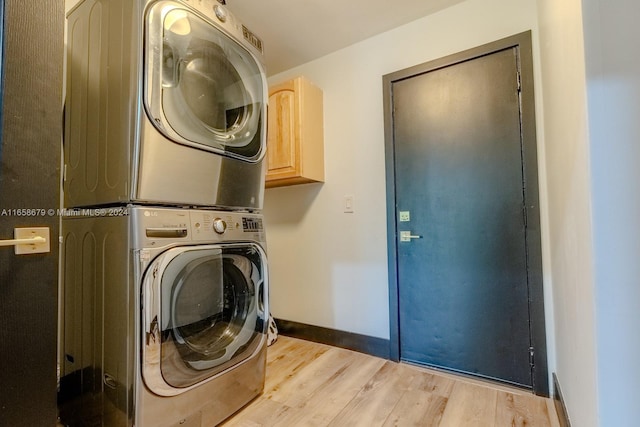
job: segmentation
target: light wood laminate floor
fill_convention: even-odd
[[[418,367],[397,363],[347,350],[288,337],[280,336],[275,344],[269,347],[266,384],[264,393],[225,423],[223,427],[292,426],[363,426],[368,427],[385,426],[429,426],[452,427],[511,426],[560,427],[552,400],[535,396],[525,391],[443,373]]]

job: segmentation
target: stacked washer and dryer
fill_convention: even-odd
[[[262,392],[264,384],[268,319],[268,280],[262,210],[264,189],[267,87],[262,63],[262,42],[215,0],[84,0],[68,13],[68,20],[64,155],[64,202],[62,263],[59,410],[61,423],[68,426],[210,427],[220,423]]]

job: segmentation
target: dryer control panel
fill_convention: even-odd
[[[264,53],[263,41],[258,37],[239,21],[235,17],[226,7],[222,5],[216,0],[180,0],[185,4],[196,10],[206,17],[213,23],[248,48],[262,61],[262,57]]]

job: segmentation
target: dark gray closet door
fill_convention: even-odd
[[[59,186],[60,149],[62,130],[62,78],[64,2],[60,0],[8,0],[0,2],[0,12],[4,4],[4,19],[2,68],[2,114],[0,148],[0,239],[12,239],[14,227],[50,227],[51,252],[46,254],[14,255],[13,247],[0,247],[0,425],[13,427],[54,426],[56,422],[56,365],[58,266],[58,219],[56,210],[60,201]]]
[[[529,300],[524,202],[524,192],[517,47],[504,50],[412,76],[392,84],[397,221],[397,250],[399,297],[400,357],[404,360],[495,379],[531,388]]]

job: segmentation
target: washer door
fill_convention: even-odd
[[[256,163],[264,156],[266,140],[264,120],[266,112],[267,89],[262,68],[251,53],[200,14],[178,3],[170,1],[161,1],[153,4],[147,13],[146,26],[145,67],[145,104],[146,110],[156,128],[166,136],[176,142],[219,153],[242,160]]]
[[[265,341],[267,324],[266,315],[266,264],[264,252],[258,245],[250,243],[173,248],[163,253],[152,262],[145,274],[142,287],[143,357],[143,378],[150,390],[159,395],[175,395],[212,378],[248,359],[257,353]]]

